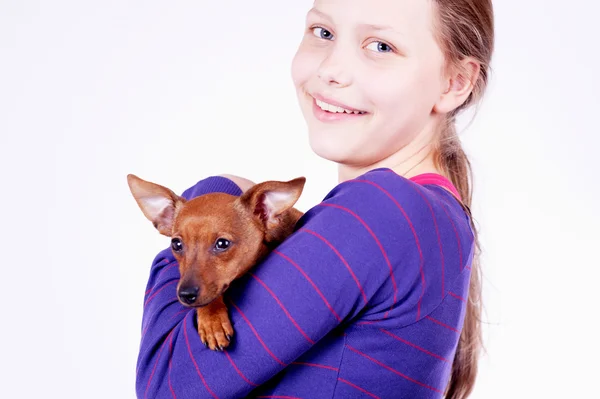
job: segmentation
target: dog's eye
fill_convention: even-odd
[[[183,247],[183,244],[179,238],[173,238],[171,241],[171,246],[173,250],[173,251],[178,252],[182,251]]]
[[[223,251],[229,248],[230,244],[231,244],[229,240],[223,238],[219,238],[215,243],[215,250],[219,251]]]

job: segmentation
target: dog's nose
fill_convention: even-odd
[[[179,298],[184,302],[188,304],[192,304],[197,298],[198,297],[199,287],[184,287],[179,290]]]

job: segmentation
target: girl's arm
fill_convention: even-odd
[[[361,319],[384,320],[397,311],[399,298],[425,314],[419,259],[407,220],[423,218],[429,213],[421,195],[406,186],[413,183],[382,171],[372,171],[356,179],[340,184],[318,205],[309,210],[299,221],[293,234],[245,276],[232,283],[225,296],[235,334],[229,347],[223,352],[210,351],[201,342],[195,326],[195,310],[184,307],[178,302],[175,289],[180,276],[170,248],[160,252],[153,262],[144,303],[141,344],[137,366],[136,391],[139,398],[169,398],[173,397],[218,398],[244,397],[252,390],[270,379],[304,353],[336,327],[361,315]],[[201,181],[182,195],[188,199],[210,192],[220,191],[239,196],[242,190],[230,180],[223,177],[212,177]],[[415,314],[399,312],[396,316],[400,322],[414,323]]]
[[[224,175],[220,175],[220,177],[227,178],[238,186],[242,192],[246,192],[249,188],[256,184],[255,183],[247,179],[237,176],[229,174],[222,174]]]

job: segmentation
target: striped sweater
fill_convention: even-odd
[[[337,185],[320,203],[306,212],[296,225],[295,232],[242,278],[233,282],[224,296],[235,333],[230,346],[222,352],[212,351],[203,345],[196,330],[195,310],[184,307],[177,301],[176,286],[180,277],[177,264],[169,248],[160,252],[153,261],[144,301],[141,342],[137,364],[136,391],[138,398],[182,399],[201,398],[441,398],[449,378],[452,363],[465,315],[474,242],[468,216],[448,189],[458,195],[448,180],[436,174],[426,174],[407,179],[386,168],[379,168]],[[222,177],[208,177],[182,193],[187,200],[213,191],[240,195],[242,190],[230,180]]]

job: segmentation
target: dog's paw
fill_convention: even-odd
[[[212,350],[217,350],[221,351],[229,346],[234,331],[229,320],[227,309],[216,312],[203,312],[199,310],[197,314],[198,331],[200,338],[204,345]]]

